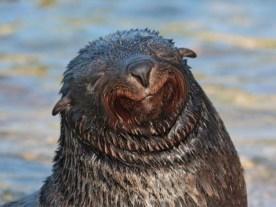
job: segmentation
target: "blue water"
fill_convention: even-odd
[[[99,1],[47,0],[1,0],[0,5],[0,191],[0,203],[38,189],[45,177],[50,174],[51,164],[59,132],[58,119],[50,116],[51,109],[57,99],[62,73],[70,59],[76,55],[78,50],[89,42],[101,36],[117,30],[147,27],[159,31],[163,36],[173,38],[177,46],[191,48],[198,53],[198,59],[188,60],[195,75],[220,112],[244,162],[248,187],[250,206],[272,206],[276,201],[273,195],[276,190],[276,174],[275,170],[276,146],[276,14],[276,1],[270,0],[264,1],[258,0],[230,1],[212,0],[185,1],[181,0],[169,1],[165,0],[153,1],[140,0],[114,1],[109,0]]]

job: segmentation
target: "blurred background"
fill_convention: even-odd
[[[178,46],[191,48],[198,53],[198,59],[188,60],[194,74],[219,111],[239,152],[245,170],[250,206],[273,207],[276,203],[276,55],[276,0],[248,0],[240,1],[236,0],[228,1],[224,0],[185,1],[181,0],[169,1],[165,0],[153,1],[144,0],[134,1],[111,0],[93,1],[55,0],[0,0],[0,204],[39,189],[47,175],[51,174],[51,164],[59,134],[59,117],[51,117],[51,110],[57,99],[62,75],[68,62],[76,55],[78,50],[89,42],[101,36],[117,30],[146,27],[160,31],[163,36],[173,38]]]

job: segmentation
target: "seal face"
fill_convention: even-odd
[[[54,160],[53,173],[47,180],[39,192],[20,201],[6,205],[10,207],[23,206],[57,207],[61,206],[120,207],[212,207],[216,206],[247,207],[246,191],[242,168],[236,151],[226,130],[218,114],[205,94],[194,78],[184,57],[197,57],[191,49],[175,47],[172,40],[163,38],[157,32],[146,30],[134,30],[117,32],[95,41],[86,46],[69,64],[64,74],[63,85],[60,92],[62,96],[55,106],[52,113],[61,115],[61,132],[58,149]]]
[[[162,133],[166,133],[173,123],[183,106],[187,95],[187,82],[183,74],[175,67],[167,63],[159,63],[152,58],[148,57],[137,57],[136,59],[132,59],[127,67],[128,69],[128,74],[124,80],[120,79],[114,83],[110,84],[112,87],[107,86],[104,90],[103,104],[110,120],[110,124],[112,127],[122,129],[134,135],[136,134],[143,135],[161,135]]]

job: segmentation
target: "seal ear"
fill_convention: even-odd
[[[52,111],[52,115],[54,116],[66,110],[67,109],[71,108],[71,104],[72,102],[71,98],[67,95],[63,97],[57,102]]]
[[[193,50],[186,48],[178,48],[178,51],[180,55],[182,58],[187,57],[193,58],[197,57],[197,55]]]

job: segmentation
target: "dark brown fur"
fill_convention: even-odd
[[[46,207],[80,206],[103,207],[197,207],[247,207],[246,191],[242,168],[236,151],[226,130],[218,114],[194,78],[183,57],[196,57],[192,50],[176,48],[171,40],[162,38],[158,33],[147,30],[131,30],[115,33],[93,42],[81,51],[77,57],[69,63],[68,69],[64,74],[63,86],[61,90],[62,97],[54,109],[53,114],[61,113],[61,132],[58,149],[54,160],[53,173],[47,180],[36,197],[39,201],[39,206]],[[124,69],[128,59],[138,56],[146,56],[153,60],[158,69],[155,76],[161,80],[165,75],[158,76],[158,72],[169,70],[171,74],[178,74],[179,80],[173,79],[174,94],[180,93],[181,97],[174,100],[169,111],[163,112],[169,108],[151,100],[149,101],[161,110],[138,113],[128,108],[122,113],[120,106],[109,107],[111,96],[117,100],[118,91],[106,90],[110,88],[133,87],[124,81],[127,75]],[[130,93],[122,92],[125,98],[143,111],[143,99],[139,95],[139,90],[129,89]],[[34,201],[31,205],[26,205],[21,201],[5,206],[37,206]],[[167,97],[158,95],[154,95],[162,101]],[[118,114],[126,117],[118,120]],[[160,86],[160,90],[168,91],[169,87],[164,89]],[[127,106],[124,99],[120,104]]]

